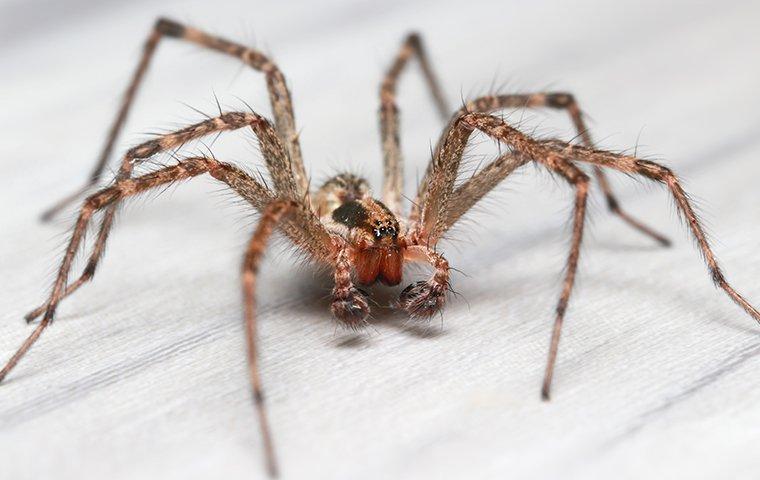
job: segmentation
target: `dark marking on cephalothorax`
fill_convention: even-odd
[[[366,228],[368,225],[369,213],[363,205],[357,201],[350,201],[345,203],[333,211],[332,216],[335,221],[344,225],[350,228]]]

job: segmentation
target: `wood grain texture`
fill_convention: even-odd
[[[409,329],[404,317],[375,308],[374,328],[359,337],[336,331],[329,312],[330,279],[294,265],[289,254],[269,255],[262,265],[260,308],[261,367],[283,478],[367,479],[472,478],[755,478],[760,468],[760,334],[756,325],[716,289],[678,221],[666,191],[613,174],[623,207],[676,241],[672,249],[662,249],[606,212],[603,197],[592,187],[591,216],[576,289],[567,314],[551,403],[540,402],[539,389],[569,233],[572,189],[531,168],[506,183],[440,247],[457,273],[451,284],[465,299],[452,298],[442,318]],[[66,10],[45,10],[46,2],[4,2],[0,7],[2,76],[0,226],[0,355],[7,358],[30,330],[21,317],[46,296],[74,217],[51,226],[37,223],[37,216],[50,203],[80,185],[91,168],[145,36],[157,16],[166,15],[263,49],[279,63],[292,90],[306,168],[316,183],[347,166],[366,175],[379,193],[382,163],[376,123],[379,82],[405,33],[420,30],[448,98],[473,97],[503,84],[502,93],[551,89],[572,92],[589,115],[589,126],[601,148],[632,150],[673,167],[700,205],[726,276],[755,304],[760,303],[760,188],[760,113],[756,102],[760,8],[751,2],[572,2],[431,2],[297,2],[288,7],[222,0],[215,2],[72,2]],[[135,201],[122,212],[95,281],[61,304],[56,322],[0,388],[0,476],[11,478],[256,478],[263,474],[258,429],[250,403],[238,271],[254,220],[210,179]],[[116,151],[122,152],[154,133],[200,120],[183,102],[215,115],[214,93],[229,110],[243,107],[239,97],[270,118],[266,92],[258,77],[226,58],[168,40],[162,45]],[[409,71],[398,91],[408,197],[421,174],[441,126],[418,71]],[[570,139],[574,134],[564,114],[550,111],[507,117],[527,130]],[[246,134],[232,135],[211,147],[218,159],[261,168],[262,160]],[[471,166],[498,151],[486,142],[471,153]],[[188,145],[187,154],[205,150],[201,145]]]

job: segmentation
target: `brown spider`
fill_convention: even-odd
[[[411,284],[401,292],[397,305],[412,317],[428,317],[442,309],[449,286],[449,264],[434,248],[445,232],[468,210],[515,169],[534,161],[568,181],[575,189],[572,241],[563,285],[556,311],[541,397],[548,400],[563,319],[574,282],[580,250],[590,179],[575,162],[591,163],[611,211],[636,228],[666,246],[670,241],[621,211],[600,167],[640,175],[667,185],[704,256],[715,283],[759,323],[760,314],[726,282],[684,191],[672,171],[651,161],[594,149],[574,96],[566,93],[546,93],[486,96],[468,102],[451,116],[417,34],[408,36],[380,87],[380,121],[384,163],[382,202],[372,198],[367,181],[349,174],[336,175],[315,192],[309,192],[309,180],[304,169],[289,91],[278,67],[262,53],[163,18],[154,27],[89,183],[44,214],[45,220],[92,187],[100,178],[155,49],[162,37],[179,38],[235,57],[265,75],[275,120],[274,125],[254,112],[225,113],[136,146],[127,152],[112,185],[86,197],[47,304],[27,314],[27,322],[43,314],[43,319],[0,372],[1,381],[52,322],[58,302],[92,278],[101,257],[118,205],[126,198],[154,188],[207,173],[230,187],[262,214],[243,261],[242,280],[250,378],[264,446],[267,471],[275,477],[277,466],[267,420],[257,359],[255,285],[260,260],[272,231],[278,227],[296,246],[317,262],[334,270],[332,312],[340,324],[355,329],[364,325],[370,309],[364,295],[353,283],[352,272],[359,284],[400,284],[405,262],[427,262],[435,271],[428,280]],[[408,217],[402,213],[402,169],[396,89],[398,77],[411,57],[417,57],[441,117],[449,120],[437,146]],[[133,178],[133,167],[160,152],[171,151],[193,139],[250,126],[257,138],[274,186],[270,189],[235,166],[205,157],[184,158],[175,165]],[[584,146],[553,140],[538,140],[527,136],[490,113],[504,108],[560,108],[568,111]],[[455,186],[463,153],[473,132],[478,130],[510,149],[483,167],[463,184]],[[105,213],[89,260],[80,278],[67,285],[71,264],[94,212],[104,209]]]

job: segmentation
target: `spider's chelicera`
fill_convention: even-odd
[[[575,279],[585,218],[590,177],[579,168],[578,162],[590,164],[606,198],[611,212],[664,246],[670,244],[667,239],[622,211],[601,168],[608,168],[660,182],[668,188],[704,256],[714,282],[759,323],[760,314],[726,282],[689,201],[674,173],[662,165],[632,156],[595,149],[575,99],[568,93],[541,93],[484,96],[471,101],[452,114],[448,109],[417,34],[407,37],[380,87],[380,121],[384,163],[383,187],[380,200],[372,197],[367,181],[350,174],[339,174],[311,193],[301,153],[289,90],[278,67],[260,52],[166,19],[160,19],[153,29],[89,183],[44,214],[46,220],[98,182],[161,37],[178,38],[238,58],[243,63],[265,74],[275,123],[253,112],[229,112],[151,140],[126,151],[113,184],[87,197],[81,209],[48,302],[27,315],[28,322],[42,315],[42,320],[0,372],[2,381],[51,322],[59,302],[92,278],[102,254],[119,204],[125,199],[160,186],[207,174],[228,186],[262,214],[245,254],[242,277],[249,369],[269,474],[276,475],[277,467],[265,410],[257,357],[255,299],[254,291],[259,263],[271,233],[277,227],[296,246],[316,262],[330,267],[334,273],[331,310],[337,321],[350,328],[362,327],[369,313],[368,301],[356,284],[401,284],[404,263],[417,261],[432,266],[430,279],[414,283],[403,289],[396,305],[412,317],[429,317],[443,308],[449,286],[449,264],[435,248],[442,237],[469,209],[513,171],[532,161],[565,179],[575,190],[572,239],[552,332],[542,391],[543,398],[548,400],[563,319]],[[398,77],[412,56],[417,58],[439,113],[447,123],[407,216],[402,203],[402,168],[396,88]],[[246,127],[255,133],[273,185],[267,186],[234,165],[206,157],[183,158],[173,165],[137,177],[132,174],[136,165],[160,153],[175,150],[191,140]],[[566,110],[578,132],[582,145],[551,139],[535,139],[514,128],[493,113],[503,109],[542,108]],[[485,165],[464,182],[457,185],[460,164],[470,137],[477,130],[508,147],[508,151]],[[69,284],[70,268],[94,213],[105,210],[91,254],[81,276]]]

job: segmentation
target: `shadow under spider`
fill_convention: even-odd
[[[367,345],[372,335],[378,332],[375,327],[385,325],[411,336],[423,339],[437,338],[448,333],[442,322],[442,317],[435,317],[427,319],[417,319],[409,318],[406,313],[394,307],[400,293],[406,285],[413,282],[411,276],[398,287],[377,286],[361,288],[370,304],[371,312],[364,331],[352,331],[341,327],[330,313],[332,276],[328,273],[321,271],[316,273],[303,271],[291,278],[290,285],[302,301],[293,304],[291,309],[304,313],[317,313],[318,318],[330,323],[335,329],[335,346],[342,348],[357,348]]]

